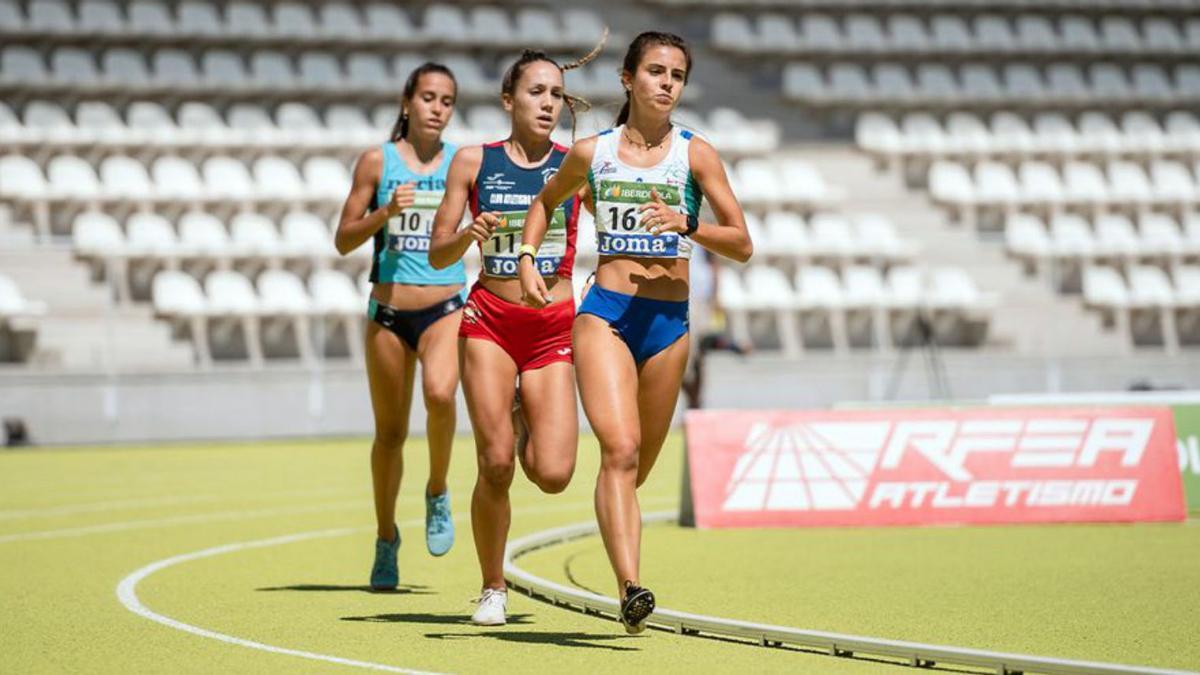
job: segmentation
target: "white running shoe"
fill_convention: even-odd
[[[488,588],[483,590],[482,596],[478,600],[478,606],[472,617],[472,622],[477,625],[490,626],[503,625],[507,622],[505,614],[507,601],[507,593],[505,589],[498,589]]]

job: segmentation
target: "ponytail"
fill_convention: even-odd
[[[630,112],[630,91],[625,91],[625,100],[618,113],[614,126],[620,126],[626,124],[628,120]]]

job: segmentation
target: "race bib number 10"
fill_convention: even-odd
[[[394,252],[429,252],[433,220],[442,198],[442,193],[433,191],[416,191],[414,205],[396,216],[390,217],[387,224],[388,232],[388,249]]]
[[[521,243],[526,211],[500,213],[500,225],[482,246],[483,254],[483,272],[489,276],[500,278],[515,278],[517,274],[517,256]],[[551,276],[555,274],[566,252],[567,240],[566,216],[560,207],[554,211],[547,231],[535,259],[535,267],[542,276]]]
[[[602,255],[618,255],[640,257],[660,257],[667,258],[680,257],[680,238],[677,233],[651,234],[642,225],[641,206],[652,201],[652,191],[656,191],[662,201],[675,210],[680,210],[682,203],[681,189],[671,185],[635,182],[601,180],[596,188],[596,226],[598,253]]]

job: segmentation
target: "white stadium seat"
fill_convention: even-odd
[[[151,171],[155,185],[155,191],[162,197],[188,200],[193,199],[198,199],[205,195],[206,188],[195,165],[179,156],[167,155],[154,160]]]
[[[263,156],[253,162],[253,172],[259,195],[268,195],[275,198],[284,199],[298,199],[306,196],[306,190],[304,182],[295,164],[279,156]]]
[[[53,193],[60,199],[73,201],[103,199],[105,192],[91,164],[76,155],[60,155],[51,159],[47,166],[47,175]]]
[[[257,194],[257,186],[253,181],[249,172],[244,164],[228,156],[214,156],[203,161],[202,172],[206,189],[214,196],[223,198],[245,200],[253,199]]]
[[[258,278],[256,283],[259,299],[258,309],[263,323],[261,332],[266,354],[278,353],[272,346],[283,341],[285,331],[290,327],[292,334],[292,347],[303,362],[312,363],[315,359],[310,333],[309,317],[314,311],[313,302],[300,278],[288,271],[275,269],[264,271]],[[281,353],[290,356],[290,351]]]
[[[125,255],[125,238],[120,226],[113,217],[100,211],[86,211],[76,216],[72,225],[72,246],[76,254],[82,257],[100,260]]]
[[[111,156],[102,161],[100,165],[100,174],[104,187],[104,191],[110,195],[132,201],[140,201],[153,200],[155,196],[154,187],[144,165],[131,157],[125,156]]]
[[[180,242],[183,249],[191,256],[210,259],[219,266],[228,267],[232,262],[234,248],[228,233],[220,220],[214,215],[201,211],[189,211],[181,216],[179,223]]]
[[[50,196],[51,190],[50,184],[40,168],[32,159],[19,155],[6,155],[0,158],[0,195],[8,199],[41,200]]]

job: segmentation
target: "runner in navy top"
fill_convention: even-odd
[[[581,61],[561,67],[542,52],[526,50],[504,76],[501,101],[513,120],[510,136],[505,140],[460,150],[450,168],[445,197],[435,217],[430,263],[437,268],[456,264],[475,242],[479,245],[484,265],[467,301],[459,334],[463,386],[476,441],[479,471],[472,501],[472,526],[481,569],[483,593],[472,620],[484,626],[505,623],[506,589],[503,574],[503,554],[510,522],[509,490],[518,460],[527,477],[545,493],[559,493],[569,484],[575,465],[578,431],[571,335],[575,309],[571,277],[575,253],[576,226],[582,194],[565,200],[551,215],[546,239],[534,262],[546,285],[546,307],[537,310],[523,305],[517,273],[524,217],[532,201],[558,169],[568,149],[550,140],[564,105],[575,105],[564,91],[563,70],[584,64],[599,52],[599,47]],[[456,232],[468,202],[475,220]],[[514,396],[514,382],[519,382],[519,396]]]

